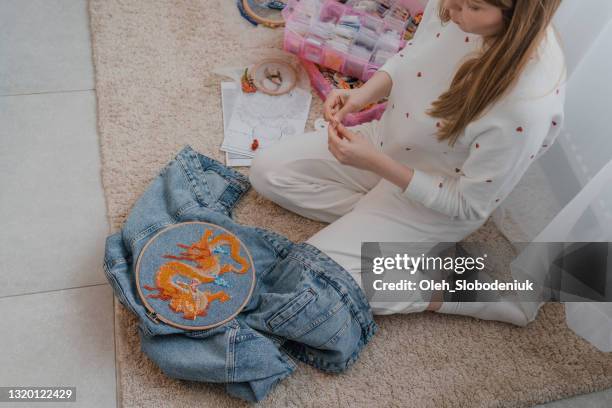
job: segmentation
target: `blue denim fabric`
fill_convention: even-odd
[[[211,158],[196,152],[186,145],[162,170],[135,204],[121,230],[107,238],[104,265],[105,273],[119,301],[140,319],[138,329],[142,350],[168,376],[185,380],[224,383],[229,394],[250,401],[258,401],[264,398],[275,384],[296,370],[295,358],[327,372],[340,372],[351,366],[377,329],[367,300],[363,292],[347,271],[315,247],[307,243],[295,243],[280,234],[262,228],[238,224],[232,218],[232,209],[251,186],[247,177]],[[207,330],[191,331],[167,325],[149,314],[138,296],[133,267],[142,249],[154,234],[167,226],[188,221],[202,221],[216,224],[235,234],[251,252],[256,273],[256,284],[249,302],[235,318],[224,324]]]

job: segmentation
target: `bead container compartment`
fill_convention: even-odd
[[[304,59],[365,81],[370,78],[385,61],[405,46],[406,35],[414,33],[414,24],[421,20],[418,16],[424,9],[425,0],[289,0],[283,11],[285,21],[284,42],[284,49]]]

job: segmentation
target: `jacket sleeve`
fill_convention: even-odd
[[[461,168],[456,168],[453,175],[434,174],[416,169],[410,182],[402,194],[432,209],[462,220],[486,220],[490,214],[513,189],[533,161],[549,148],[556,138],[562,125],[562,112],[552,115],[550,109],[544,109],[536,104],[523,104],[508,110],[503,110],[473,126],[467,126],[464,137],[469,144],[469,154]]]

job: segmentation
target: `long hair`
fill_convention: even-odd
[[[562,0],[484,0],[485,2],[501,9],[503,18],[503,29],[494,37],[484,38],[484,47],[473,57],[464,62],[457,70],[448,90],[439,96],[426,113],[432,117],[442,119],[437,134],[438,141],[449,140],[449,145],[453,146],[468,124],[481,116],[491,106],[510,90],[520,77],[531,56],[535,53],[559,5]],[[438,12],[443,23],[448,23],[451,14],[445,7],[445,0],[441,0]]]

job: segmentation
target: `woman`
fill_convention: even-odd
[[[420,26],[413,40],[401,51],[388,60],[361,89],[331,92],[324,105],[325,118],[330,122],[327,130],[284,141],[256,155],[252,163],[250,182],[259,193],[288,209],[309,218],[331,223],[306,241],[324,252],[346,269],[361,284],[361,241],[428,242],[453,242],[461,240],[484,224],[491,213],[511,191],[534,160],[553,143],[563,123],[565,65],[563,54],[551,22],[561,0],[429,0]],[[425,310],[465,315],[525,325],[535,317],[525,315],[517,304],[441,302],[440,295],[422,299],[418,294],[402,303],[370,302],[375,314],[419,312]],[[347,128],[340,123],[345,115],[388,96],[388,107],[381,120]]]

